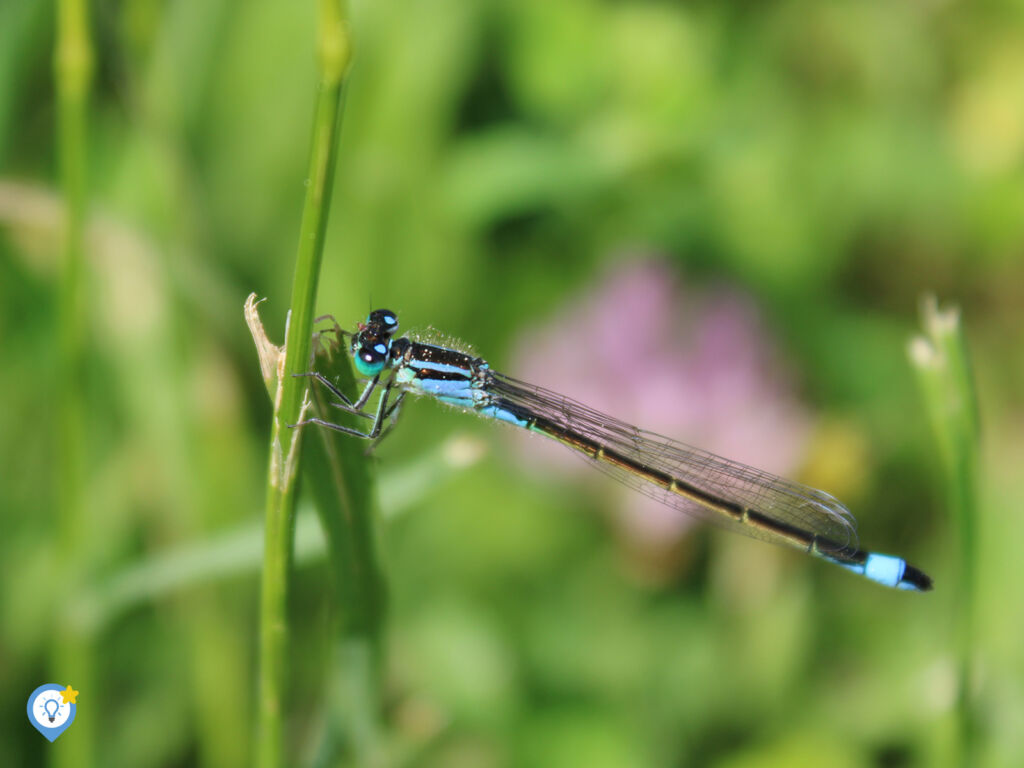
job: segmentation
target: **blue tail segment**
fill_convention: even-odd
[[[827,559],[848,570],[887,587],[911,591],[929,591],[933,588],[931,578],[899,557],[876,553],[857,551],[848,558],[841,558],[823,555]]]

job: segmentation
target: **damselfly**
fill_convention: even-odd
[[[776,544],[787,545],[850,570],[884,586],[908,590],[931,590],[931,578],[899,557],[857,549],[853,516],[844,505],[827,493],[715,455],[627,424],[557,393],[512,378],[494,370],[481,358],[447,347],[395,336],[398,326],[397,314],[388,310],[374,310],[354,333],[339,332],[350,337],[348,349],[360,374],[370,380],[354,402],[321,373],[308,373],[336,395],[339,409],[373,421],[367,432],[312,417],[295,426],[313,423],[357,437],[376,441],[394,423],[406,393],[431,396],[445,403],[520,427],[562,443],[620,482],[682,512],[709,520],[733,531]],[[374,412],[364,410],[374,390],[383,389]]]

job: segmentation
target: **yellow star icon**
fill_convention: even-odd
[[[69,684],[64,691],[59,691],[64,703],[76,703],[76,698],[79,693],[79,691],[73,689]]]

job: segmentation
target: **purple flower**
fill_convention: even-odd
[[[784,364],[750,297],[732,288],[684,288],[668,265],[657,261],[620,263],[603,280],[540,326],[525,332],[517,343],[512,369],[518,377],[551,389],[635,425],[777,474],[791,476],[801,460],[811,421],[795,395]],[[623,487],[615,503],[628,542],[649,550],[671,550],[693,519]],[[532,463],[563,473],[594,472],[561,446],[532,437],[522,454]]]

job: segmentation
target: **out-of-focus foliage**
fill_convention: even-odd
[[[1024,761],[1024,614],[1019,542],[1024,539],[1024,432],[1024,17],[1018,3],[863,2],[690,3],[577,0],[386,0],[351,3],[355,46],[319,305],[350,327],[376,304],[399,311],[404,326],[455,333],[509,374],[530,361],[530,340],[557,346],[561,319],[643,261],[673,276],[687,302],[658,337],[687,350],[723,292],[750,309],[722,346],[691,358],[786,384],[775,407],[800,405],[784,435],[789,474],[838,493],[858,515],[862,544],[904,555],[935,576],[936,592],[925,596],[889,592],[792,553],[693,527],[668,548],[646,548],[615,513],[625,502],[598,475],[550,474],[522,460],[510,432],[426,402],[409,402],[398,430],[376,452],[381,481],[438,450],[450,433],[468,430],[493,445],[487,460],[408,501],[378,528],[389,593],[387,699],[382,747],[400,766],[943,766],[951,751],[955,676],[951,614],[952,542],[932,440],[904,353],[920,295],[929,290],[961,306],[976,368],[984,429],[977,629],[980,764],[1012,767]],[[253,714],[258,574],[244,530],[261,520],[269,407],[241,312],[246,294],[257,291],[270,335],[283,339],[313,102],[314,3],[140,0],[91,4],[97,63],[89,126],[88,374],[79,384],[89,403],[87,527],[69,553],[54,534],[55,340],[60,201],[56,181],[51,5],[29,0],[0,3],[0,500],[0,738],[6,765],[41,765],[50,746],[24,721],[24,697],[59,674],[48,657],[56,632],[88,633],[96,653],[95,690],[82,690],[76,727],[94,730],[100,766],[248,765]],[[299,763],[321,753],[332,611],[325,564],[299,557],[295,595],[292,740]],[[679,423],[674,407],[721,415],[699,427],[711,436],[735,429],[727,380],[680,404],[659,388],[667,423]],[[650,381],[624,375],[613,380],[623,403],[643,401]],[[582,398],[595,371],[579,370],[579,394],[569,379],[542,381]],[[72,583],[54,583],[69,558],[87,575]],[[608,336],[564,339],[565,355]],[[752,337],[765,355],[729,345]]]

